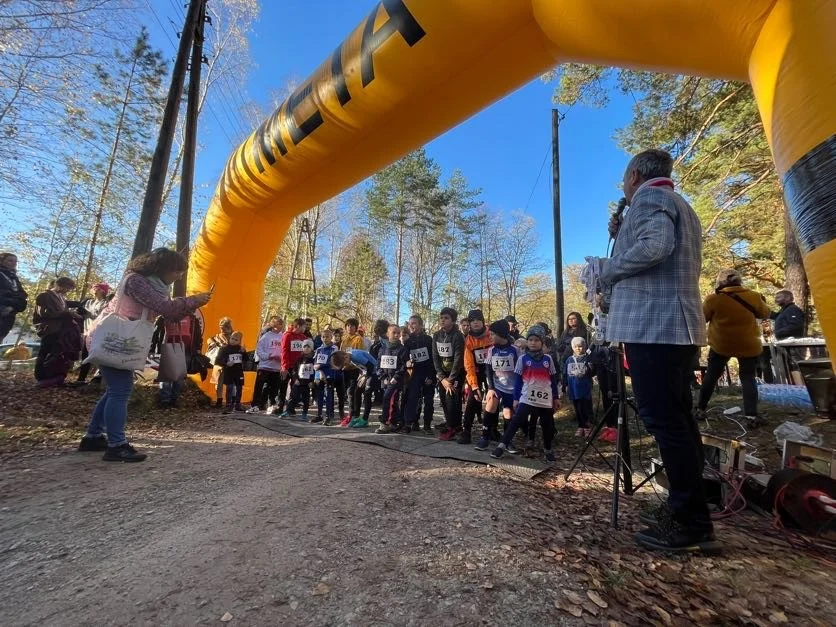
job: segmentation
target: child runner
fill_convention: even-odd
[[[591,434],[591,422],[593,415],[592,390],[592,377],[595,371],[591,358],[587,351],[586,341],[583,337],[578,336],[571,338],[571,346],[573,354],[565,359],[563,372],[569,396],[573,404],[578,424],[575,436],[586,438]]]
[[[245,411],[240,403],[244,382],[243,362],[247,351],[242,345],[242,333],[237,331],[230,334],[227,344],[221,346],[215,360],[214,365],[222,367],[221,378],[226,390],[226,407],[223,413],[228,414],[234,411]]]
[[[446,426],[439,438],[448,441],[454,439],[461,430],[462,410],[462,385],[464,377],[464,337],[456,326],[457,311],[450,307],[446,307],[441,310],[439,317],[439,330],[433,335],[433,359],[437,377],[442,408],[445,416]]]
[[[519,353],[515,346],[511,343],[510,326],[506,319],[502,319],[490,324],[490,333],[493,345],[486,364],[486,375],[488,390],[486,400],[482,435],[475,448],[482,451],[487,450],[492,440],[496,441],[500,440],[498,429],[498,414],[501,406],[505,420],[509,420],[513,413],[514,393],[517,376],[515,372],[515,368],[519,357]]]
[[[528,351],[518,359],[515,371],[518,377],[515,386],[514,399],[515,413],[503,436],[502,440],[490,455],[494,458],[501,458],[511,445],[516,431],[527,423],[530,414],[534,413],[539,417],[543,433],[543,444],[546,461],[555,462],[555,457],[551,447],[555,430],[554,413],[560,406],[556,369],[551,357],[543,353],[543,341],[545,333],[541,327],[532,327],[527,334]]]
[[[279,409],[274,413],[282,413],[282,409],[285,405],[288,386],[292,386],[298,377],[297,367],[303,354],[303,342],[309,338],[304,334],[305,326],[304,318],[296,318],[293,322],[292,328],[283,334],[281,346],[281,374],[282,384],[280,390]]]
[[[280,318],[274,316],[270,320],[272,326],[260,336],[256,348],[256,353],[258,360],[257,373],[252,403],[248,413],[256,413],[266,409],[267,413],[272,413],[274,408],[278,403],[277,399],[281,378],[281,344],[283,336],[283,324]]]
[[[388,327],[386,345],[380,349],[378,370],[377,375],[384,392],[380,426],[375,433],[381,434],[404,430],[408,433],[412,427],[402,426],[402,419],[400,402],[404,386],[404,379],[406,375],[406,363],[408,359],[408,354],[400,340],[401,330],[399,325],[393,324]]]
[[[229,344],[229,340],[233,330],[232,320],[228,317],[224,317],[220,319],[219,326],[220,333],[213,336],[208,340],[207,356],[211,359],[214,365],[221,348]],[[219,408],[223,407],[223,391],[225,386],[222,374],[218,378],[216,389],[216,407]]]
[[[425,333],[423,320],[419,315],[414,315],[409,318],[408,324],[410,336],[404,343],[405,348],[409,355],[407,366],[412,368],[412,374],[405,395],[405,406],[403,416],[405,424],[410,426],[418,421],[419,406],[423,405],[423,427],[425,433],[432,433],[433,401],[435,389],[435,369],[433,361],[433,340]]]
[[[342,373],[345,387],[348,397],[350,420],[349,422],[360,418],[362,394],[363,390],[359,389],[357,385],[360,372],[359,370],[349,368]],[[339,346],[342,352],[350,352],[356,349],[365,351],[363,337],[358,334],[359,321],[354,318],[349,318],[345,324],[345,334]]]
[[[464,413],[464,429],[458,441],[459,444],[472,444],[471,435],[474,418],[482,415],[482,402],[487,389],[485,367],[489,353],[493,344],[490,333],[486,330],[483,313],[477,309],[469,312],[468,319],[470,321],[469,332],[465,337],[464,363],[466,374],[466,384],[465,389],[466,401]]]
[[[345,372],[355,369],[358,378],[361,372],[368,378],[375,375],[375,372],[379,366],[379,362],[367,351],[360,349],[352,349],[351,353],[344,351],[336,351],[331,358],[331,364],[334,369]],[[344,419],[340,426],[356,428],[364,428],[368,426],[368,418],[358,417],[346,422]]]
[[[301,420],[307,422],[310,399],[311,388],[313,384],[314,370],[313,340],[307,337],[302,343],[302,354],[296,363],[293,379],[293,385],[287,406],[287,410],[280,416],[285,417],[293,417],[296,415],[295,410],[301,400],[302,406],[302,411]]]
[[[322,345],[314,352],[314,368],[317,373],[318,378],[317,382],[318,392],[316,397],[317,401],[317,417],[310,421],[314,423],[323,422],[323,404],[325,408],[324,425],[329,426],[334,419],[334,400],[336,381],[338,373],[330,364],[331,357],[338,349],[333,343],[333,332],[327,328],[322,331],[321,336]]]

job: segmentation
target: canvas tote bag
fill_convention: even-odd
[[[187,373],[187,364],[184,345],[181,341],[169,342],[167,337],[166,340],[160,347],[160,358],[158,376],[159,381],[168,381],[175,382],[184,379]],[[171,339],[178,338],[182,340],[181,336],[173,335]]]
[[[139,370],[144,369],[154,333],[154,323],[147,320],[148,308],[144,306],[139,320],[131,320],[121,315],[120,311],[125,279],[123,279],[118,288],[115,297],[118,304],[114,311],[101,313],[89,335],[89,355],[83,362],[125,370]]]

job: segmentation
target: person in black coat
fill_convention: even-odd
[[[14,325],[17,314],[22,312],[26,309],[28,296],[23,288],[17,275],[17,256],[11,253],[0,253],[0,342],[6,336]]]
[[[775,298],[775,302],[780,308],[779,312],[770,314],[770,317],[773,321],[775,338],[779,341],[790,337],[797,338],[804,337],[804,332],[805,314],[798,306],[794,304],[794,296],[792,292],[788,290],[783,290],[776,293]]]

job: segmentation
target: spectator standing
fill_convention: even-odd
[[[11,253],[0,253],[0,343],[14,326],[16,315],[24,311],[27,304],[27,294],[23,288],[17,275],[17,256]]]

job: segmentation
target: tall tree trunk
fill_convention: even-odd
[[[401,289],[403,258],[404,230],[403,222],[401,221],[398,227],[396,263],[396,292],[395,315],[396,322],[400,320],[400,311]]]
[[[134,59],[131,69],[117,124],[115,137],[107,166],[106,172],[98,202],[89,248],[89,252],[81,288],[81,295],[86,294],[92,273],[97,243],[102,223],[105,204],[109,190],[114,165],[120,142],[127,107],[130,100],[132,85],[138,59]]]
[[[785,207],[784,212],[785,238],[785,288],[793,292],[797,305],[805,312],[804,331],[806,336],[808,325],[810,321],[810,290],[805,269],[803,265],[801,251],[788,213]]]

